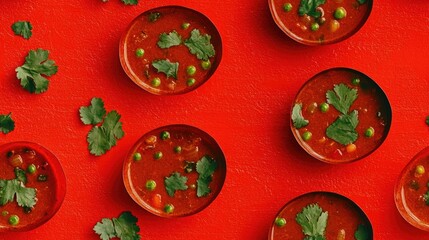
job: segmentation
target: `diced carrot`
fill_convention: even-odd
[[[152,201],[153,207],[157,208],[161,208],[162,206],[162,199],[160,194],[155,194],[154,196],[153,194]]]
[[[346,151],[349,153],[351,153],[357,150],[355,149],[357,148],[355,144],[351,143],[352,144],[348,144],[346,147]]]

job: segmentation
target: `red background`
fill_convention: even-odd
[[[424,122],[429,112],[429,60],[429,2],[425,0],[403,0],[375,1],[371,16],[361,30],[349,39],[334,45],[310,47],[296,43],[283,34],[274,23],[269,12],[267,0],[219,0],[207,1],[185,0],[141,0],[137,6],[125,6],[118,0],[111,0],[105,4],[97,0],[54,1],[42,0],[22,0],[18,1],[2,1],[0,8],[0,40],[1,44],[0,71],[0,114],[12,113],[17,128],[8,135],[0,134],[0,143],[22,140],[37,142],[54,152],[61,161],[67,177],[67,194],[61,209],[48,223],[30,232],[1,234],[0,238],[5,240],[34,239],[98,239],[91,228],[103,217],[117,217],[122,211],[129,210],[139,218],[142,239],[266,239],[272,222],[278,210],[289,200],[307,191],[322,190],[338,192],[354,200],[365,211],[372,222],[376,239],[429,239],[429,234],[413,228],[404,221],[396,210],[393,200],[393,187],[400,171],[414,155],[429,144],[429,128]],[[176,219],[164,219],[150,214],[137,206],[126,193],[122,183],[121,172],[123,160],[128,150],[143,133],[160,126],[174,123],[185,123],[201,128],[213,136],[222,147],[227,158],[228,171],[224,188],[216,200],[205,211],[193,216]],[[294,96],[305,81],[318,72],[336,66],[356,68],[376,80],[389,97],[393,111],[393,121],[389,135],[383,145],[370,156],[356,163],[340,165],[329,165],[313,159],[301,149],[294,139],[289,128],[289,114]],[[216,25],[223,38],[223,59],[217,71],[209,81],[197,90],[184,95],[167,97],[150,95],[130,81],[121,68],[118,56],[118,42],[128,23],[139,14],[151,8],[171,4],[177,4],[193,8],[207,15]],[[87,150],[86,136],[91,128],[80,123],[78,112],[80,106],[89,104],[91,98],[97,96],[103,98],[107,110],[115,109],[121,114],[126,136],[111,151],[100,157],[93,157]],[[22,64],[29,50],[39,48],[51,50],[50,58],[56,61],[60,71],[51,78],[48,91],[39,95],[30,94],[19,86],[14,69]],[[30,20],[34,28],[32,37],[29,41],[14,35],[10,26],[17,20]]]

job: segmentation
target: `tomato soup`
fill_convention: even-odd
[[[305,83],[295,98],[291,114],[291,125],[292,131],[299,144],[312,156],[322,161],[330,163],[341,163],[355,161],[368,155],[380,146],[386,137],[390,128],[391,120],[391,109],[387,97],[378,85],[367,76],[355,70],[344,68],[334,68],[321,72]]]
[[[0,231],[21,231],[33,229],[47,221],[56,213],[63,201],[65,194],[65,177],[61,167],[56,157],[46,149],[34,143],[24,142],[15,142],[0,146],[0,205]]]
[[[429,231],[429,146],[416,155],[404,169],[401,174],[395,187],[395,203],[400,213],[404,218],[407,221],[414,226],[423,230]]]
[[[226,173],[226,167],[225,158],[218,144],[206,133],[194,127],[183,125],[170,125],[153,130],[146,134],[133,146],[124,163],[123,174],[125,187],[134,201],[153,214],[164,217],[173,217],[190,215],[200,211],[210,204],[220,192],[223,185]]]
[[[200,13],[187,8],[175,6],[168,6],[154,9],[145,12],[133,20],[120,42],[120,60],[123,68],[128,76],[138,85],[151,93],[161,95],[185,93],[190,91],[201,85],[212,76],[221,61],[222,47],[220,35],[211,21]]]
[[[281,29],[284,32],[294,40],[307,45],[315,45],[333,43],[343,40],[349,37],[359,30],[363,26],[370,14],[372,7],[372,0],[281,0],[269,0],[271,13],[276,23]]]
[[[286,240],[309,239],[320,239],[353,240],[357,239],[362,240],[373,240],[373,232],[371,224],[364,212],[352,201],[345,197],[335,193],[325,192],[312,192],[300,196],[294,199],[285,205],[277,215],[270,230],[269,237],[270,240]],[[356,234],[359,237],[355,238]]]

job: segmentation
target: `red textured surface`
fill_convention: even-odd
[[[365,211],[372,222],[376,239],[428,239],[429,234],[416,229],[405,222],[396,210],[393,199],[393,187],[400,171],[414,155],[429,144],[429,127],[424,124],[425,115],[429,115],[429,71],[427,58],[429,54],[429,2],[399,0],[375,1],[370,19],[357,34],[345,41],[334,45],[315,47],[302,46],[287,38],[275,25],[269,12],[267,1],[222,0],[214,1],[165,0],[141,1],[138,6],[125,6],[117,0],[104,4],[97,0],[56,1],[38,0],[2,1],[0,8],[1,23],[0,28],[1,55],[0,62],[0,114],[11,112],[17,127],[12,133],[0,136],[0,143],[22,140],[38,142],[55,153],[64,167],[68,186],[64,204],[51,221],[39,228],[27,233],[0,234],[0,238],[5,240],[36,239],[98,239],[91,229],[102,217],[116,217],[126,209],[138,216],[142,239],[266,239],[270,225],[277,212],[288,200],[308,191],[323,190],[338,192],[354,200]],[[183,123],[193,125],[210,133],[222,147],[227,158],[228,172],[223,191],[207,209],[197,215],[178,219],[165,219],[152,215],[138,207],[125,192],[121,177],[122,164],[127,151],[143,133],[160,126],[174,123]],[[329,165],[316,161],[304,152],[295,141],[289,128],[289,111],[295,95],[305,81],[318,72],[336,66],[350,67],[361,71],[376,80],[389,97],[393,111],[393,120],[390,133],[383,145],[370,156],[358,162],[344,165]],[[212,19],[222,36],[224,45],[223,59],[217,71],[205,85],[193,92],[181,96],[162,97],[148,94],[129,80],[121,68],[118,56],[118,42],[127,25],[135,16],[151,8],[170,4],[179,4],[199,10]],[[87,150],[86,136],[90,128],[81,123],[78,116],[79,106],[87,105],[93,96],[103,97],[107,110],[116,109],[121,114],[126,134],[111,151],[101,157],[92,157]],[[39,47],[49,49],[60,70],[50,79],[51,84],[48,92],[38,95],[29,94],[20,87],[13,70],[22,64],[29,50]],[[9,25],[20,19],[30,20],[34,27],[32,38],[28,41],[13,35]]]

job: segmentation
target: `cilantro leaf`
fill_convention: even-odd
[[[10,180],[0,180],[0,205],[2,206],[10,202],[13,202],[16,195],[16,200],[19,206],[24,207],[33,208],[36,203],[37,199],[36,198],[36,189],[32,188],[26,188],[20,180],[16,179]]]
[[[122,122],[119,122],[121,116],[117,111],[113,110],[108,113],[104,119],[104,121],[101,127],[105,129],[106,129],[109,134],[109,138],[116,139],[120,139],[124,136],[124,132],[122,128]],[[115,140],[115,144],[113,145],[116,145],[116,140]]]
[[[215,160],[209,156],[203,156],[196,164],[196,170],[199,174],[199,176],[197,182],[197,196],[200,197],[208,195],[211,191],[209,187],[209,183],[210,184],[212,180],[212,176],[217,167],[217,164]]]
[[[336,121],[329,126],[326,130],[326,135],[331,139],[341,144],[346,145],[347,145],[356,141],[358,137],[358,133],[355,130],[359,122],[358,119],[358,114],[357,110],[355,110],[349,114],[342,115],[338,117]]]
[[[14,35],[19,35],[26,39],[29,39],[32,35],[32,26],[30,22],[26,21],[17,21],[11,26],[13,31],[16,34]]]
[[[105,153],[106,153],[107,150],[111,149],[112,146],[116,144],[116,139],[114,144],[108,141],[111,140],[110,136],[106,129],[98,126],[94,126],[88,134],[87,139],[88,144],[89,142],[89,147],[90,153],[96,156],[100,156]]]
[[[24,64],[16,69],[17,77],[21,82],[21,86],[29,92],[38,94],[46,91],[50,82],[44,77],[41,75],[51,76],[57,72],[58,68],[53,60],[48,59],[49,51],[41,49],[35,50],[37,51],[31,50],[25,59],[26,60]]]
[[[160,34],[159,39],[159,40],[157,43],[158,46],[163,49],[172,47],[173,46],[177,46],[181,44],[181,36],[174,30],[168,34],[164,33]]]
[[[129,212],[124,212],[117,218],[108,219],[110,218],[104,218],[99,222],[95,225],[93,229],[96,234],[100,235],[100,239],[104,240],[108,240],[114,238],[118,238],[122,240],[138,240],[142,237],[137,233],[141,230],[137,225],[137,218]]]
[[[361,3],[361,5],[366,3],[367,0],[357,0],[360,5]]]
[[[100,98],[93,98],[91,101],[91,105],[87,107],[86,106],[82,106],[79,110],[81,121],[85,124],[96,124],[100,123],[103,119],[103,117],[106,113],[106,109],[104,107],[104,103],[102,99]]]
[[[167,192],[169,196],[173,197],[177,189],[178,190],[184,190],[188,189],[188,185],[187,187],[186,183],[188,179],[188,178],[184,176],[181,176],[180,173],[176,172],[173,173],[169,176],[171,177],[166,177],[164,181],[166,189]]]
[[[212,57],[215,55],[215,51],[214,47],[210,42],[211,36],[207,34],[201,35],[199,30],[194,28],[191,32],[191,34],[190,38],[186,39],[184,43],[188,48],[191,53],[197,56],[198,59],[206,61],[210,58],[208,57]]]
[[[429,206],[429,191],[428,191],[423,195],[423,199],[425,202],[425,204]]]
[[[138,0],[120,0],[126,5],[137,5],[138,4]]]
[[[330,90],[327,91],[326,95],[327,101],[328,103],[333,105],[337,110],[344,114],[348,113],[351,106],[356,99],[358,94],[356,89],[352,89],[347,87],[346,85],[341,83],[342,84],[336,85],[334,87],[334,91]]]
[[[17,166],[14,170],[16,178],[17,179],[23,183],[26,184],[27,182],[26,172],[25,171],[18,167]]]
[[[327,223],[328,213],[320,208],[318,204],[310,204],[303,208],[301,212],[297,214],[296,219],[297,223],[301,225],[303,233],[307,236],[305,239],[312,240],[325,240],[324,236]]]
[[[157,12],[151,12],[148,16],[149,21],[151,22],[155,22],[161,17],[161,13]]]
[[[293,108],[292,112],[292,116],[291,116],[294,127],[298,129],[304,127],[308,125],[309,121],[305,119],[304,118],[302,114],[302,104],[300,103],[296,103]]]
[[[299,15],[301,16],[305,14],[306,14],[315,18],[317,18],[321,17],[321,12],[316,10],[316,8],[320,5],[325,3],[325,0],[301,0],[300,5],[298,11]]]
[[[161,72],[166,74],[167,78],[171,76],[172,77],[176,79],[177,79],[177,75],[179,64],[178,62],[173,63],[171,62],[167,59],[168,60],[157,60],[152,63],[152,66],[158,70],[158,72]]]
[[[0,115],[0,132],[4,132],[2,133],[6,134],[14,130],[15,126],[15,123],[11,117],[11,113],[10,113],[6,115]]]
[[[429,116],[427,116],[426,119],[426,123],[429,127]]]
[[[372,239],[371,235],[371,230],[367,225],[359,224],[357,229],[354,235],[355,239],[358,240],[367,240]]]

